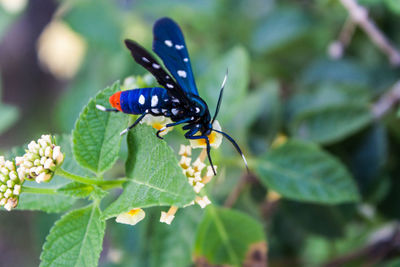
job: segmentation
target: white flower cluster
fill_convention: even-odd
[[[181,157],[179,164],[182,169],[184,174],[188,179],[189,184],[193,186],[195,193],[199,194],[202,188],[211,180],[214,175],[212,168],[203,163],[204,159],[204,150],[200,155],[192,164],[191,161],[192,161],[191,154],[191,146],[181,145],[179,153]],[[171,224],[171,223],[175,217],[175,213],[177,212],[178,208],[172,205],[168,211],[169,212],[161,212],[160,222]],[[194,201],[193,201],[184,207],[189,206],[197,203],[201,208],[205,208],[208,205],[212,203],[207,196],[203,196],[197,195]],[[202,177],[202,172],[206,167],[206,173]]]
[[[60,146],[56,146],[53,142],[51,135],[42,135],[40,139],[37,142],[33,141],[28,144],[28,148],[25,154],[21,157],[16,157],[17,172],[19,177],[23,179],[34,180],[39,183],[43,182],[47,182],[51,180],[57,167],[61,165],[64,159],[64,156],[61,150]]]
[[[21,186],[25,179],[19,177],[16,168],[15,163],[11,161],[7,160],[2,156],[0,156],[0,206],[2,206],[9,211],[17,206],[19,197],[21,190]]]
[[[179,163],[183,170],[183,172],[188,179],[188,182],[193,186],[195,193],[199,193],[206,183],[208,183],[214,175],[213,171],[211,166],[207,166],[206,174],[202,177],[202,171],[206,166],[200,158],[200,157],[196,159],[192,164],[191,161],[191,147],[187,146],[181,145],[179,153],[181,159]],[[216,170],[218,166],[214,166]]]

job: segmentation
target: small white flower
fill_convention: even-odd
[[[4,193],[4,197],[7,198],[9,198],[12,194],[12,190],[11,189],[7,189]]]
[[[212,147],[217,148],[221,145],[223,136],[221,134],[214,131],[212,131],[208,136],[211,148]],[[207,146],[205,139],[190,139],[190,144],[192,148],[206,148]],[[218,121],[216,119],[213,124],[213,129],[220,131],[222,130],[220,125]],[[199,133],[194,136],[199,135],[200,135],[200,133]]]
[[[145,218],[145,213],[142,209],[138,208],[134,209],[133,209],[128,212],[123,213],[117,216],[116,221],[116,222],[126,224],[134,225],[136,224]]]
[[[7,168],[10,172],[11,171],[15,170],[15,167],[13,162],[11,161],[9,161],[7,160],[4,165],[6,169]]]
[[[8,198],[6,205],[5,203],[4,208],[8,211],[12,211],[10,210],[16,207],[18,203],[18,199],[10,198],[9,200]]]
[[[180,145],[180,149],[178,154],[181,156],[191,156],[191,146],[186,146],[182,144]]]
[[[194,181],[199,182],[202,180],[201,173],[202,172],[195,172],[194,175]]]
[[[207,196],[203,196],[205,197],[200,198],[202,197],[198,197],[196,198],[196,202],[201,208],[205,208],[207,205],[211,204],[211,202],[208,198]]]
[[[173,122],[172,121],[170,118],[162,116],[153,116],[149,114],[148,113],[140,122],[142,125],[143,123],[149,125],[158,130],[160,130],[168,124]],[[167,128],[158,134],[161,136],[163,136],[173,129],[173,127],[169,127]]]
[[[54,166],[55,166],[55,165],[52,159],[50,158],[46,159],[46,160],[43,165],[44,169],[49,169]]]
[[[47,146],[45,149],[45,157],[47,157],[51,158],[52,156],[52,150],[50,146]]]
[[[204,167],[206,167],[206,163],[205,165],[199,158],[193,163],[193,168],[197,171],[201,172]]]
[[[170,225],[173,220],[176,217],[173,215],[169,214],[166,212],[162,211],[161,214],[160,222],[166,223],[166,224]]]
[[[183,170],[183,174],[187,176],[188,177],[193,177],[194,175],[194,169],[191,167],[188,168]]]
[[[14,181],[18,179],[18,176],[16,171],[11,171],[9,174],[9,178]]]
[[[52,175],[44,172],[41,173],[37,176],[35,180],[36,180],[37,183],[45,182],[49,181],[52,177]]]
[[[60,146],[56,146],[55,148],[54,146],[53,155],[53,160],[55,160],[57,164],[59,164],[63,161],[64,157],[65,156],[61,153],[61,149]]]
[[[182,156],[180,161],[179,163],[182,168],[185,169],[189,168],[191,162],[191,158],[190,157]]]
[[[9,188],[13,188],[15,184],[12,180],[8,180],[6,183],[7,187]]]
[[[6,176],[8,176],[9,170],[7,168],[3,167],[2,169],[1,167],[1,173]]]
[[[10,202],[7,202],[4,206],[4,207],[7,211],[11,211],[12,207],[12,206]]]
[[[14,186],[13,194],[17,196],[20,194],[21,190],[21,185],[18,185],[18,184]]]
[[[199,193],[204,186],[204,184],[200,182],[196,182],[196,183],[193,188],[195,189],[193,190],[197,193]]]

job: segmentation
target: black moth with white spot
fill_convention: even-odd
[[[183,35],[178,25],[172,20],[168,18],[161,18],[155,24],[153,30],[154,37],[153,44],[153,50],[162,60],[166,67],[172,75],[172,78],[154,57],[139,44],[131,40],[125,40],[125,44],[130,51],[135,61],[144,67],[155,77],[157,81],[163,88],[159,87],[134,89],[120,92],[113,95],[110,100],[115,109],[107,109],[98,105],[99,109],[106,111],[121,111],[125,113],[141,115],[130,127],[121,132],[122,135],[138,124],[147,114],[151,114],[155,116],[163,116],[171,118],[173,123],[168,124],[157,132],[157,136],[168,127],[184,124],[183,129],[187,131],[184,136],[188,139],[204,139],[206,143],[207,153],[209,161],[215,175],[216,173],[210,154],[210,146],[209,135],[214,131],[221,134],[229,140],[240,154],[244,161],[247,169],[247,162],[241,150],[235,141],[227,133],[217,130],[212,127],[218,113],[222,99],[223,89],[227,78],[227,74],[223,80],[215,113],[212,119],[206,102],[199,96],[194,79],[189,57]]]

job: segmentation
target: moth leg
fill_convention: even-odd
[[[187,118],[185,119],[184,119],[180,121],[172,123],[167,124],[159,130],[157,131],[156,136],[161,139],[165,139],[159,135],[159,134],[165,130],[169,127],[171,127],[181,124],[186,123],[191,120],[189,119],[191,118]]]
[[[204,139],[206,142],[207,155],[214,174],[216,177],[216,172],[211,158],[210,151],[211,149],[209,140],[208,136],[205,135],[201,136],[186,135],[184,136],[188,139]]]
[[[140,116],[132,125],[125,129],[120,133],[121,136],[126,133],[131,129],[137,125],[148,113],[147,111],[142,114]]]
[[[96,107],[97,109],[102,111],[109,112],[119,112],[119,110],[114,108],[105,108],[104,106],[100,105],[97,104]]]

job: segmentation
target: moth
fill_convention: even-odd
[[[213,130],[214,131],[221,134],[231,142],[243,159],[247,169],[248,167],[246,159],[240,148],[233,138],[224,132],[213,128],[213,124],[218,114],[222,99],[224,87],[227,79],[227,72],[224,78],[220,91],[216,109],[212,118],[207,104],[200,96],[197,89],[186,44],[180,27],[171,18],[161,18],[154,23],[153,32],[154,37],[152,49],[161,59],[169,73],[162,66],[149,52],[136,42],[131,40],[125,40],[125,45],[130,51],[135,61],[146,69],[154,76],[161,87],[140,88],[117,92],[110,97],[109,102],[113,108],[106,108],[97,104],[97,108],[103,111],[124,112],[122,113],[140,115],[133,124],[121,132],[121,136],[134,127],[148,114],[155,116],[162,116],[170,118],[173,122],[166,125],[156,132],[157,137],[162,138],[159,134],[169,127],[180,125],[184,125],[182,129],[187,132],[183,135],[188,139],[201,139],[205,140],[208,159],[215,176],[216,172],[210,154],[211,150],[209,136]]]

